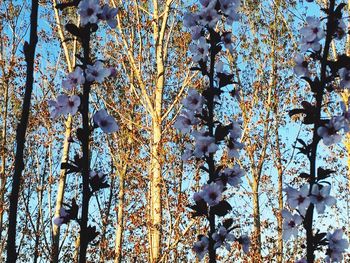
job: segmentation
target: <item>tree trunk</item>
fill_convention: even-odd
[[[34,259],[34,263],[37,263],[39,258],[39,250],[41,233],[40,229],[40,225],[42,217],[42,211],[43,207],[42,206],[43,193],[44,185],[43,187],[44,178],[42,178],[41,177],[39,189],[37,190],[38,192],[38,213],[36,223],[36,227],[35,236],[36,234],[35,240]],[[44,173],[43,176],[44,177]]]
[[[283,220],[282,216],[283,204],[283,179],[282,158],[280,149],[279,130],[278,132],[279,124],[279,95],[278,84],[277,53],[276,48],[278,41],[279,36],[277,27],[279,22],[278,16],[279,12],[280,1],[276,0],[274,7],[274,21],[273,28],[272,51],[272,79],[271,84],[274,90],[274,112],[276,121],[274,129],[275,137],[276,166],[278,175],[278,202],[277,223],[277,230],[278,234],[277,241],[277,263],[282,263],[283,259],[283,247],[282,228]]]
[[[75,56],[73,56],[71,60],[68,44],[65,40],[64,32],[63,32],[59,15],[58,10],[54,8],[55,17],[57,25],[57,29],[64,52],[69,72],[71,72],[74,70],[75,60]],[[64,197],[65,186],[66,180],[66,169],[61,169],[60,174],[58,186],[56,203],[55,212],[55,217],[59,217],[59,212],[61,208]],[[71,135],[72,123],[73,119],[71,115],[69,115],[65,123],[66,128],[63,149],[61,163],[66,163],[69,159],[69,152],[70,144],[69,139]],[[60,226],[53,224],[53,232],[52,236],[53,238],[52,242],[51,259],[53,263],[58,263],[59,255]],[[71,9],[67,15],[74,18],[74,14]],[[52,0],[54,6],[56,6],[57,2],[56,0]],[[77,43],[76,40],[74,40],[73,46]],[[74,54],[75,48],[73,47],[73,54]]]
[[[57,193],[56,205],[55,210],[55,217],[59,217],[59,212],[62,206],[63,198],[64,200],[64,195],[66,179],[66,169],[61,169]],[[69,139],[71,135],[72,121],[72,117],[70,114],[65,124],[66,126],[65,136],[63,148],[63,152],[61,162],[61,164],[64,163],[68,162],[69,156],[69,152],[70,144]],[[59,245],[60,231],[60,227],[55,224],[53,224],[53,234],[52,257],[52,262],[54,263],[58,263],[59,253]]]
[[[348,182],[347,181],[348,187],[347,186],[348,192],[349,195],[350,191],[350,135],[348,132],[345,136],[345,145],[347,152],[347,168],[348,168],[347,172],[347,176]],[[348,34],[347,33],[346,44],[346,55],[349,56],[350,56],[350,35]],[[349,91],[345,90],[346,94],[347,92],[346,96],[343,96],[343,100],[346,105],[348,104],[348,92]],[[347,14],[350,15],[350,0],[348,0],[347,3]],[[350,233],[349,229],[350,225],[350,219],[349,218],[348,224],[348,238],[350,241]],[[349,22],[348,25],[349,27]],[[347,217],[350,218],[349,216]]]
[[[124,189],[125,185],[125,177],[127,170],[127,165],[124,165],[123,169],[119,174],[119,186],[118,201],[118,205],[117,226],[116,232],[115,251],[115,256],[114,263],[121,263],[122,261],[122,246],[123,242],[124,222],[124,197],[125,193]]]
[[[157,70],[154,109],[152,116],[152,137],[151,156],[151,187],[150,191],[151,195],[151,229],[150,234],[151,238],[150,247],[151,263],[159,261],[161,250],[162,220],[162,205],[161,194],[162,174],[161,161],[162,155],[161,151],[162,129],[162,113],[163,91],[165,79],[164,78],[165,71],[164,64],[164,49],[163,42],[165,29],[169,12],[170,1],[167,1],[164,13],[164,17],[162,22],[162,26],[159,25],[158,6],[157,1],[153,1],[154,13],[153,33],[155,44],[155,50]]]
[[[17,212],[22,173],[24,169],[24,153],[26,137],[26,133],[28,124],[34,79],[34,68],[35,52],[38,39],[37,33],[38,13],[38,0],[32,0],[30,20],[30,42],[24,42],[24,53],[27,66],[26,75],[26,85],[22,109],[21,118],[16,131],[16,146],[15,167],[10,198],[9,222],[7,245],[7,263],[15,262],[17,258],[16,241]]]
[[[151,241],[150,245],[151,249],[151,262],[154,263],[158,261],[160,254],[161,232],[162,214],[161,191],[161,183],[162,179],[161,172],[161,166],[160,161],[161,155],[159,152],[161,136],[161,128],[160,124],[156,120],[153,126],[153,142],[151,152],[151,187],[150,191],[151,195],[151,212],[151,230],[150,228]]]
[[[259,192],[259,182],[255,181],[255,177],[254,179],[253,186],[252,191],[253,189],[253,219],[255,243],[254,246],[254,252],[253,259],[254,257],[254,262],[262,262],[261,257],[261,230],[260,213]]]
[[[4,203],[4,199],[6,182],[7,180],[5,171],[6,169],[6,146],[7,140],[6,142],[7,132],[7,126],[8,104],[8,97],[9,83],[8,79],[5,79],[4,84],[5,91],[4,94],[4,102],[3,123],[2,135],[1,156],[1,162],[0,181],[1,179],[0,188],[0,237],[2,236],[3,226],[3,216],[5,208]]]
[[[81,105],[82,111],[81,110],[82,120],[82,127],[84,131],[81,141],[82,155],[82,165],[81,169],[82,181],[82,186],[83,190],[82,195],[81,216],[80,223],[80,242],[79,259],[79,263],[85,263],[88,246],[90,241],[88,231],[89,207],[89,203],[91,195],[89,183],[90,163],[90,136],[91,132],[90,127],[89,106],[90,104],[89,100],[90,96],[91,84],[92,83],[86,82],[83,85],[83,92],[81,101]],[[83,67],[86,68],[89,63],[91,63],[90,54],[90,31],[82,39],[82,45],[84,57]]]
[[[75,245],[75,249],[74,253],[73,260],[74,263],[78,263],[79,259],[79,255],[80,241],[80,235],[78,234],[77,238],[76,236]]]
[[[278,124],[279,123],[276,123],[275,131],[276,141],[276,153],[277,163],[276,163],[278,175],[278,208],[279,208],[277,213],[278,233],[278,242],[277,259],[277,263],[282,263],[283,261],[283,242],[282,233],[283,229],[282,226],[283,222],[282,213],[281,215],[283,208],[283,174],[281,156],[279,139]],[[278,122],[278,117],[275,118],[277,118],[277,122]],[[278,107],[277,105],[276,108]]]

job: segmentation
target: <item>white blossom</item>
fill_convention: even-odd
[[[184,99],[183,99],[182,103],[185,108],[191,111],[200,111],[202,108],[204,100],[203,96],[198,93],[196,89],[190,88],[192,89],[189,89],[187,97]]]
[[[232,140],[229,141],[228,146],[228,158],[238,158],[239,156],[239,150],[243,149],[244,148],[244,144],[238,141],[232,139]]]
[[[188,28],[189,28],[193,27],[197,25],[197,22],[199,18],[198,16],[189,12],[184,14],[184,26]]]
[[[63,224],[68,222],[70,217],[70,215],[68,211],[69,210],[63,209],[65,208],[61,207],[59,212],[59,216],[54,218],[54,221],[53,221],[55,225],[60,226]]]
[[[208,252],[209,240],[207,237],[203,236],[202,236],[200,240],[194,243],[193,248],[199,260],[202,260],[207,252]]]
[[[101,15],[100,15],[102,20],[105,20],[107,23],[111,28],[115,28],[117,23],[116,18],[115,18],[118,12],[118,8],[111,8],[107,5],[104,5],[102,11]]]
[[[90,82],[95,81],[101,84],[104,80],[105,78],[109,76],[111,72],[110,69],[105,68],[104,69],[103,64],[101,61],[97,61],[93,64],[95,65],[89,65],[87,66],[86,75],[86,79]]]
[[[215,153],[218,149],[218,147],[215,142],[215,138],[210,136],[204,136],[193,133],[193,134],[195,137],[195,148],[193,154],[195,157],[200,158],[204,156],[206,156],[211,153]]]
[[[193,195],[193,199],[195,202],[199,202],[200,201],[204,199],[202,198],[200,192],[195,192]]]
[[[218,60],[215,65],[215,71],[218,73],[226,73],[224,69],[224,63],[220,60]]]
[[[349,104],[347,107],[341,100],[340,105],[343,112],[342,116],[339,116],[337,117],[342,119],[340,120],[344,123],[343,124],[342,126],[345,132],[349,132],[350,130],[350,109]]]
[[[184,111],[184,109],[178,117],[177,117],[175,122],[174,125],[175,128],[181,131],[181,133],[188,133],[190,130],[192,125],[195,125],[199,123],[199,120],[195,118],[194,113],[191,111]]]
[[[209,45],[207,42],[206,38],[202,36],[198,39],[197,43],[191,43],[189,47],[189,49],[192,54],[192,58],[194,62],[198,62],[202,60],[205,61],[207,61],[209,52]]]
[[[242,183],[242,179],[241,179],[244,175],[244,170],[237,164],[236,164],[231,168],[227,168],[222,171],[220,175],[225,178],[223,179],[228,181],[227,182],[227,183],[234,187],[238,186]]]
[[[325,206],[331,206],[335,204],[337,200],[333,197],[328,194],[330,194],[331,186],[329,185],[323,185],[321,189],[318,184],[314,184],[312,187],[311,196],[310,195],[311,202],[315,205],[316,209],[319,214],[323,214],[325,209]]]
[[[242,247],[243,252],[246,254],[248,254],[251,242],[250,241],[249,237],[246,235],[241,235],[241,237],[237,239],[237,240]]]
[[[315,51],[319,51],[321,48],[321,44],[317,41],[307,41],[306,38],[302,37],[300,41],[301,47],[300,45],[300,50],[301,52],[305,52],[310,49],[314,50]]]
[[[343,234],[343,233],[342,229],[336,229],[333,233],[333,234],[328,233],[327,236],[327,240],[329,241],[328,248],[326,253],[327,255],[326,262],[342,262],[343,258],[343,254],[348,247],[349,245],[348,241],[346,239],[342,238]]]
[[[65,104],[65,100],[62,99],[65,98],[60,96],[66,96],[64,95],[59,95],[56,101],[54,100],[50,100],[49,99],[48,104],[50,108],[50,116],[52,119],[56,119],[62,112],[62,108],[63,108]]]
[[[215,8],[216,1],[212,1],[208,6],[199,13],[200,21],[199,21],[201,25],[206,26],[207,26],[210,28],[214,28],[220,17]]]
[[[119,130],[118,124],[117,123],[113,117],[107,114],[106,110],[102,109],[95,113],[95,114],[93,117],[94,122],[97,126],[101,128],[103,132],[107,133],[111,133],[115,132]]]
[[[63,109],[64,114],[68,114],[75,115],[78,110],[79,107],[81,102],[80,97],[76,95],[72,95],[74,96],[68,97],[68,100],[64,110]]]
[[[117,75],[117,71],[115,67],[109,67],[107,70],[109,71],[109,75],[107,76],[111,77],[115,77]]]
[[[244,146],[245,145],[237,140],[240,139],[242,135],[241,122],[237,121],[233,121],[231,125],[231,129],[229,131],[230,139],[228,142],[228,158],[238,158],[239,156],[239,150],[243,149]]]
[[[319,51],[321,47],[320,43],[319,42],[325,35],[325,33],[321,25],[321,21],[317,18],[313,17],[307,17],[306,20],[307,21],[307,25],[303,27],[300,31],[302,35],[301,40],[301,51],[304,52],[308,50],[309,49],[311,49],[315,51]]]
[[[315,51],[319,51],[321,48],[319,41],[323,38],[325,34],[320,21],[318,18],[311,17],[307,17],[306,20],[307,21],[307,25],[303,27],[300,31],[302,36],[301,39],[301,51],[304,52],[310,49],[314,50]]]
[[[184,152],[181,157],[182,161],[186,162],[187,161],[193,156],[193,148],[191,144],[187,143],[185,146],[185,148]]]
[[[232,38],[232,33],[229,32],[222,35],[224,36],[221,37],[221,41],[222,41],[226,49],[231,53],[233,53]]]
[[[296,65],[294,67],[294,72],[297,76],[304,77],[308,77],[309,75],[308,67],[308,63],[304,60],[304,58],[301,54],[297,54],[294,60],[295,60]]]
[[[200,37],[202,37],[202,33],[203,27],[201,26],[195,25],[197,26],[193,26],[189,29],[191,30],[191,34],[192,40],[199,40]]]
[[[321,21],[317,18],[313,17],[310,17],[310,16],[306,18],[307,25],[302,28],[301,28],[300,32],[305,40],[308,42],[317,41],[321,40],[325,35],[325,33],[321,25]]]
[[[338,143],[340,142],[342,137],[341,136],[338,132],[342,127],[343,126],[343,122],[338,120],[337,118],[333,118],[331,119],[330,119],[329,123],[325,124],[325,126],[319,127],[317,130],[317,134],[323,139],[323,143],[327,146]]]
[[[287,193],[287,201],[289,205],[292,209],[294,209],[298,208],[300,213],[305,216],[306,211],[310,204],[309,192],[309,188],[307,184],[306,184],[301,187],[299,191],[289,186],[283,190]]]
[[[222,199],[222,185],[214,182],[210,183],[212,184],[208,184],[204,185],[202,190],[200,193],[200,195],[206,203],[208,203],[209,206],[213,206],[218,204]]]
[[[84,84],[85,80],[83,73],[83,71],[80,67],[76,67],[76,69],[72,72],[68,74],[66,79],[62,81],[62,85],[65,89],[70,90],[77,87],[79,85]]]
[[[214,2],[216,2],[216,0],[199,0],[199,1],[203,7],[208,7],[208,5]]]
[[[80,97],[76,95],[74,95],[70,97],[68,95],[62,94],[57,97],[57,101],[50,100],[48,103],[51,108],[51,118],[55,119],[56,118],[60,115],[65,115],[69,114],[73,115],[77,112],[80,105]]]
[[[230,137],[235,140],[239,139],[240,137],[241,139],[242,134],[241,123],[237,121],[233,121],[231,125],[232,125],[232,127],[229,132],[230,132]]]
[[[239,18],[238,10],[240,6],[240,0],[219,0],[220,4],[220,8],[223,13],[227,16],[227,24],[230,25],[234,22],[232,21],[237,21]]]
[[[339,69],[338,74],[339,72],[340,82],[340,86],[341,88],[345,88],[349,89],[350,87],[350,70],[346,69],[348,68],[342,67],[344,68]]]
[[[297,214],[292,215],[289,211],[284,209],[283,211],[282,209],[283,223],[283,232],[282,236],[284,240],[289,240],[292,235],[295,237],[297,236],[298,232],[298,227],[302,222],[303,221],[301,217]]]
[[[78,6],[78,13],[80,16],[81,23],[83,26],[89,23],[97,23],[98,21],[98,16],[101,11],[101,8],[98,0],[81,0]]]
[[[226,14],[227,13],[228,13],[231,8],[237,8],[238,5],[239,7],[239,3],[240,1],[238,0],[219,0],[220,6],[221,11]]]
[[[90,171],[89,174],[89,178],[92,179],[95,177],[99,178],[103,178],[105,175],[104,173],[95,171]]]
[[[215,250],[223,245],[224,245],[227,250],[230,250],[230,244],[226,241],[234,241],[235,239],[234,235],[230,234],[225,227],[221,226],[218,231],[212,235],[213,240],[215,241],[214,248]]]

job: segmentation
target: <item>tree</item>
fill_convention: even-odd
[[[112,1],[121,11],[118,16],[118,32],[116,36],[118,48],[122,53],[124,67],[135,96],[140,99],[145,113],[145,118],[149,118],[151,123],[146,129],[150,131],[149,136],[149,178],[150,182],[148,206],[149,216],[149,252],[150,262],[157,262],[160,257],[161,249],[163,213],[162,200],[163,177],[162,164],[164,160],[163,147],[164,127],[168,126],[168,119],[174,107],[181,97],[184,89],[190,82],[193,77],[188,71],[184,73],[180,60],[174,65],[172,61],[176,47],[174,42],[179,32],[179,22],[175,6],[181,6],[181,1],[168,0],[161,4],[157,1],[149,1],[139,4],[131,2],[121,2],[117,5],[116,1]],[[175,97],[173,91],[169,92],[164,88],[180,81],[181,89]],[[170,98],[174,97],[173,101],[164,102],[164,98]],[[143,34],[152,34],[147,36],[145,42]],[[130,21],[138,21],[134,25]]]

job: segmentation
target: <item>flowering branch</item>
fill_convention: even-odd
[[[193,248],[200,260],[209,252],[209,262],[216,262],[216,250],[223,244],[229,249],[228,241],[237,241],[243,245],[243,251],[248,252],[249,240],[246,236],[236,237],[231,233],[235,228],[232,219],[225,219],[217,226],[217,217],[225,217],[232,209],[231,205],[224,199],[223,194],[228,185],[239,187],[243,173],[238,164],[230,168],[218,164],[215,158],[215,154],[220,145],[227,144],[228,148],[228,157],[233,159],[238,157],[238,152],[243,146],[239,141],[241,130],[239,123],[235,121],[226,125],[217,120],[215,113],[215,108],[219,103],[220,96],[224,93],[223,88],[234,83],[234,75],[225,72],[223,63],[218,59],[218,55],[224,48],[228,52],[232,52],[232,37],[231,32],[220,32],[216,30],[217,23],[221,22],[224,29],[226,25],[231,25],[239,17],[237,13],[240,3],[236,1],[221,0],[219,1],[201,0],[202,9],[196,14],[186,13],[184,21],[185,26],[190,28],[193,42],[190,47],[194,62],[199,65],[192,70],[200,71],[207,81],[204,86],[204,90],[200,93],[196,90],[190,89],[187,96],[183,101],[183,106],[187,110],[183,110],[177,119],[174,126],[183,133],[189,133],[195,138],[195,148],[189,146],[183,156],[184,161],[194,156],[204,164],[200,168],[208,174],[208,180],[200,192],[194,194],[195,205],[189,207],[194,211],[193,216],[205,216],[209,224],[209,231],[208,236],[198,235],[198,241],[194,244]],[[190,132],[195,126],[201,127],[201,129]]]
[[[89,202],[93,193],[103,188],[110,187],[105,181],[106,175],[100,172],[91,171],[90,164],[90,137],[94,129],[99,127],[103,132],[108,133],[114,132],[118,130],[118,125],[112,116],[108,115],[104,109],[100,110],[94,114],[93,119],[94,124],[92,127],[89,115],[89,99],[92,85],[95,83],[101,84],[107,76],[115,76],[115,68],[106,69],[101,61],[93,61],[91,57],[90,46],[91,35],[97,31],[98,27],[97,23],[101,20],[105,20],[110,27],[114,28],[116,25],[115,17],[117,13],[118,9],[105,5],[101,8],[98,0],[83,0],[57,5],[56,8],[63,9],[70,6],[78,7],[81,23],[79,27],[73,24],[66,24],[66,30],[80,40],[83,52],[83,57],[77,56],[82,63],[75,68],[74,72],[70,73],[64,81],[63,79],[62,86],[68,91],[75,90],[79,85],[83,86],[82,94],[73,96],[61,95],[57,96],[57,101],[49,101],[49,105],[52,109],[51,114],[53,118],[69,114],[73,115],[80,111],[82,118],[82,128],[77,128],[77,137],[82,146],[82,157],[76,155],[74,161],[63,164],[69,173],[81,173],[83,190],[82,195],[82,202],[81,217],[78,219],[78,206],[74,198],[72,201],[71,210],[61,209],[59,217],[55,218],[54,223],[58,225],[69,222],[71,220],[76,220],[80,226],[80,238],[79,263],[86,262],[86,256],[88,245],[98,234],[96,228],[88,225],[89,207]]]
[[[81,110],[83,126],[82,138],[81,139],[83,156],[82,157],[82,173],[83,189],[82,212],[80,224],[80,243],[79,262],[85,262],[86,254],[87,247],[89,242],[88,229],[87,222],[88,224],[88,218],[89,202],[91,195],[89,187],[90,158],[89,142],[91,132],[90,128],[89,111],[89,98],[91,86],[91,82],[85,81],[83,88],[82,101],[81,106]],[[87,69],[87,66],[91,64],[90,55],[90,30],[92,29],[92,25],[89,22],[84,28],[84,32],[81,40],[84,55],[83,60],[83,69]],[[86,72],[84,72],[84,76],[86,80]]]
[[[291,209],[296,209],[297,213],[293,215],[287,210],[283,211],[284,223],[283,222],[284,231],[283,235],[286,240],[292,235],[296,235],[298,226],[302,224],[306,232],[306,261],[309,263],[315,262],[315,252],[322,249],[323,246],[327,246],[326,255],[326,261],[337,262],[341,261],[343,257],[342,255],[348,246],[348,241],[342,238],[343,233],[341,229],[337,229],[333,234],[320,232],[320,229],[315,232],[313,224],[315,208],[319,215],[324,213],[326,206],[334,205],[336,201],[334,197],[330,196],[331,184],[325,180],[335,171],[317,167],[317,147],[322,138],[325,145],[329,145],[339,142],[341,137],[338,132],[342,129],[348,131],[349,121],[347,115],[337,116],[327,119],[322,118],[323,104],[323,97],[326,93],[334,90],[333,86],[336,78],[341,77],[340,86],[345,86],[343,81],[348,79],[348,71],[350,58],[344,59],[345,55],[339,57],[337,61],[328,61],[330,45],[333,39],[341,39],[345,34],[344,22],[342,20],[342,11],[344,4],[335,5],[335,0],[330,0],[328,7],[323,10],[327,16],[326,33],[325,35],[320,20],[312,17],[307,18],[307,25],[301,29],[302,37],[301,44],[301,51],[306,51],[310,50],[312,60],[321,64],[319,76],[312,77],[308,69],[308,64],[301,55],[297,55],[296,60],[295,73],[303,78],[309,85],[316,103],[302,102],[302,109],[295,109],[290,112],[290,116],[297,114],[304,113],[304,118],[303,123],[309,125],[313,125],[312,142],[307,144],[299,138],[298,141],[302,146],[299,151],[306,156],[310,162],[309,173],[301,173],[300,177],[307,180],[308,184],[304,184],[299,191],[291,187],[286,188],[288,203]],[[320,42],[325,36],[325,42],[322,50]]]

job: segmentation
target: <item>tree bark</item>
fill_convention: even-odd
[[[164,39],[168,24],[168,18],[171,11],[170,6],[174,0],[168,0],[164,1],[162,10],[159,9],[158,0],[153,0],[149,2],[149,8],[152,24],[155,61],[157,75],[154,78],[155,85],[150,92],[152,95],[148,94],[147,87],[144,82],[140,67],[137,66],[132,49],[132,45],[128,44],[127,38],[120,22],[121,17],[117,14],[118,27],[133,74],[138,83],[142,97],[141,102],[150,115],[152,124],[150,131],[150,160],[149,175],[150,185],[147,211],[149,212],[148,217],[149,260],[151,263],[158,262],[161,254],[162,226],[162,202],[161,198],[162,180],[162,137],[163,127],[162,122],[163,92],[165,80],[165,62],[167,59],[167,40]],[[112,0],[112,5],[116,7],[115,1]],[[138,13],[138,7],[135,12]],[[142,42],[140,38],[140,46]]]
[[[55,211],[55,217],[59,217],[60,211],[64,197],[65,186],[66,180],[66,169],[61,169],[60,174],[57,195]],[[70,114],[65,124],[66,126],[65,136],[62,155],[61,164],[64,163],[68,162],[69,156],[69,152],[70,144],[69,139],[71,135],[72,121],[72,117]],[[58,263],[59,255],[59,248],[60,230],[60,226],[53,224],[53,234],[52,257],[52,262],[54,263]]]
[[[83,86],[83,90],[81,106],[82,110],[82,121],[83,123],[82,127],[84,131],[83,133],[81,142],[82,146],[82,173],[82,182],[83,188],[82,205],[80,225],[80,242],[79,259],[79,263],[86,263],[86,256],[89,240],[88,230],[89,204],[90,199],[91,195],[89,184],[90,162],[90,133],[89,102],[91,85],[89,82],[85,82]],[[86,31],[82,40],[82,44],[84,56],[84,69],[91,63],[90,56],[90,30],[87,34]]]
[[[321,66],[319,78],[320,82],[318,90],[314,95],[315,99],[315,106],[314,117],[315,121],[313,125],[312,138],[312,142],[310,145],[310,151],[307,157],[308,157],[310,164],[310,176],[308,181],[311,189],[316,182],[317,178],[317,148],[320,141],[320,137],[317,133],[317,129],[322,126],[321,121],[321,114],[323,103],[323,98],[327,81],[327,62],[329,54],[331,44],[333,36],[330,34],[332,25],[329,20],[328,20],[327,25],[326,32],[327,32],[324,46],[321,61]],[[306,231],[306,254],[307,262],[311,263],[315,262],[315,253],[316,249],[315,242],[313,225],[314,221],[314,204],[310,204],[307,210],[304,220],[303,224]],[[329,16],[334,16],[335,0],[330,0],[328,8]],[[333,19],[335,17],[329,18],[327,19]]]
[[[119,174],[119,183],[118,204],[117,225],[116,231],[115,252],[115,256],[114,263],[121,263],[122,261],[122,245],[123,241],[124,223],[124,197],[125,193],[124,189],[125,185],[125,177],[127,170],[127,165],[124,165],[123,169],[122,170]]]
[[[254,251],[255,255],[253,256],[255,261],[253,262],[262,262],[261,259],[261,228],[260,213],[259,192],[259,182],[254,180],[256,179],[254,177],[253,180],[253,188],[252,186],[253,194],[253,223],[254,227],[255,245],[254,243],[255,248]]]
[[[79,254],[80,242],[80,238],[79,234],[76,238],[75,243],[75,248],[74,252],[73,261],[74,263],[78,263],[79,261]]]
[[[279,127],[279,111],[278,113],[279,105],[279,98],[278,81],[277,54],[276,47],[278,43],[278,38],[279,38],[277,26],[279,21],[278,17],[280,4],[280,0],[276,0],[274,6],[274,16],[272,46],[272,75],[271,84],[275,94],[274,99],[274,105],[275,125],[274,129],[275,137],[275,144],[276,160],[275,162],[277,170],[278,178],[278,201],[277,224],[277,230],[278,234],[277,241],[277,263],[283,263],[283,247],[282,228],[283,220],[282,216],[283,204],[283,179],[282,160],[280,148],[279,133],[278,129]]]
[[[10,199],[9,222],[7,245],[7,263],[15,262],[17,258],[16,245],[16,236],[17,216],[19,193],[22,173],[24,169],[24,161],[23,159],[25,143],[26,139],[25,139],[29,116],[30,108],[31,96],[33,88],[34,76],[34,64],[36,44],[38,40],[37,31],[38,9],[38,0],[32,0],[30,23],[30,42],[25,42],[24,49],[25,60],[27,64],[26,83],[25,94],[22,109],[21,119],[16,131],[16,144],[15,169],[13,177],[12,187]]]
[[[7,130],[7,126],[8,104],[8,99],[9,83],[7,77],[4,81],[4,86],[5,90],[4,95],[4,102],[3,123],[2,135],[1,154],[1,162],[0,181],[1,179],[0,186],[0,238],[3,230],[3,216],[5,208],[4,203],[4,199],[6,182],[7,180],[5,171],[6,163],[6,158]]]
[[[43,210],[42,204],[44,187],[43,185],[45,173],[44,172],[40,179],[39,177],[40,183],[40,184],[38,188],[37,187],[38,195],[38,212],[36,221],[36,225],[35,236],[36,234],[35,240],[34,259],[34,263],[37,263],[39,258],[40,241],[41,233],[40,227],[42,218]],[[44,162],[47,163],[47,160]]]
[[[160,254],[161,232],[162,214],[161,191],[161,182],[162,180],[160,160],[161,156],[159,151],[160,147],[161,133],[161,127],[159,123],[153,123],[153,140],[151,152],[152,157],[151,158],[151,190],[150,188],[151,196],[151,212],[151,227],[150,231],[151,239],[151,262],[157,262],[159,258]]]
[[[277,158],[276,162],[278,177],[278,208],[277,217],[278,229],[277,227],[278,233],[278,243],[277,248],[278,246],[277,255],[277,263],[282,263],[283,261],[283,240],[282,236],[283,230],[282,226],[283,222],[282,214],[281,214],[284,207],[283,206],[283,174],[281,156],[280,147],[279,136],[278,127],[278,123],[277,123],[276,124],[275,130],[276,142],[276,158]],[[277,121],[275,122],[278,122],[278,117],[276,117]],[[278,107],[277,105],[276,108]]]
[[[57,28],[60,39],[64,52],[69,72],[72,72],[74,70],[75,60],[75,56],[71,59],[67,43],[61,26],[61,22],[59,16],[58,9],[54,8],[56,22],[57,24]],[[66,178],[66,169],[61,169],[60,171],[56,202],[55,211],[55,217],[59,217],[59,212],[61,208],[64,197]],[[69,115],[65,123],[66,128],[62,153],[61,164],[68,162],[69,158],[69,154],[70,144],[69,139],[71,135],[72,123],[73,119],[71,115]],[[58,263],[59,255],[60,226],[53,224],[53,231],[52,235],[53,239],[52,242],[51,259],[53,263]],[[53,6],[56,7],[57,1],[53,0]],[[76,43],[76,40],[73,41]]]
[[[163,96],[163,92],[165,80],[164,76],[165,72],[164,60],[166,60],[164,43],[164,38],[166,26],[172,0],[167,0],[165,4],[163,19],[159,21],[158,10],[158,3],[154,0],[153,5],[154,12],[153,13],[154,20],[153,25],[153,32],[155,44],[157,72],[154,108],[152,116],[152,132],[151,161],[151,190],[150,188],[151,196],[151,229],[150,238],[151,236],[150,248],[151,262],[158,262],[160,258],[161,248],[162,222],[162,201],[161,197],[162,171],[161,161],[162,155],[161,151],[162,146],[161,142],[162,138],[162,116]]]

